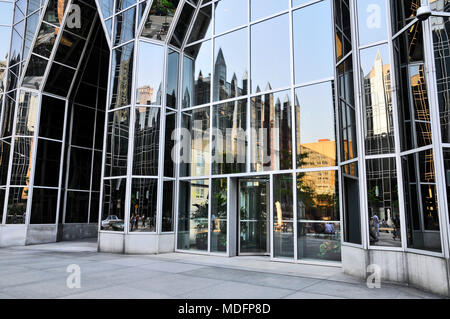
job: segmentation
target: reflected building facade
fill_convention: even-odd
[[[450,289],[450,229],[449,225],[450,165],[449,2],[444,0],[270,0],[141,0],[123,1],[101,0],[0,0],[1,18],[0,31],[0,55],[0,246],[23,245],[98,236],[99,251],[123,253],[160,253],[172,251],[224,256],[261,255],[277,261],[339,265],[345,272],[365,279],[367,266],[375,263],[382,268],[382,280],[405,282],[448,296]],[[423,21],[415,17],[420,6],[429,6],[433,15]],[[376,8],[379,17],[370,16]]]

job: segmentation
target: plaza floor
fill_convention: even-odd
[[[0,298],[119,298],[130,299],[153,298],[208,299],[214,298],[261,299],[288,298],[292,299],[355,298],[373,299],[426,298],[440,298],[407,286],[381,283],[381,288],[368,289],[366,283],[343,274],[340,267],[285,263],[269,261],[267,257],[256,257],[246,256],[232,258],[175,253],[155,255],[121,255],[96,252],[97,246],[95,239],[73,242],[62,242],[51,244],[4,248],[0,248]],[[69,288],[66,281],[71,274],[67,271],[68,265],[78,265],[80,272],[80,288]]]

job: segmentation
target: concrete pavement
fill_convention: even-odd
[[[372,299],[385,298],[389,299],[408,298],[440,298],[407,286],[382,283],[380,289],[369,289],[365,283],[343,274],[340,268],[333,266],[317,266],[277,262],[270,262],[268,258],[244,256],[231,258],[177,253],[154,255],[119,255],[96,252],[96,241],[85,240],[76,242],[62,242],[51,244],[4,248],[0,248],[0,298],[129,298],[133,299],[154,298],[208,299],[213,298],[260,298],[271,299],[278,298],[301,299],[320,298],[359,298]],[[67,288],[68,265],[76,265],[80,267],[80,288]]]

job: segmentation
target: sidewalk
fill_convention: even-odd
[[[122,255],[98,253],[96,241],[78,241],[0,249],[0,298],[174,298],[188,299],[235,298],[269,299],[278,298],[298,299],[303,298],[359,298],[372,299],[385,298],[389,299],[406,298],[440,298],[410,287],[383,283],[380,289],[369,289],[364,282],[343,274],[339,267],[296,264],[269,261],[266,257],[236,257],[232,258],[175,253],[156,255]],[[66,270],[70,264],[79,265],[81,272],[81,288],[68,289],[66,282],[69,274]]]

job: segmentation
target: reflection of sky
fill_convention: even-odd
[[[0,2],[0,24],[3,25],[11,25],[12,21],[13,4],[12,3]]]
[[[157,45],[144,42],[140,42],[139,53],[138,78],[138,88],[143,86],[148,85],[154,89],[154,96],[155,97],[159,88],[162,80],[163,68],[163,57],[164,51],[162,46]],[[156,101],[154,97],[152,101]]]
[[[167,94],[172,94],[172,90],[176,91],[178,87],[177,85],[178,77],[178,64],[179,54],[175,51],[170,50],[168,56],[168,70],[169,70],[167,78]]]
[[[289,37],[289,17],[286,13],[284,15],[256,24],[251,27],[251,42],[252,58],[252,92],[256,92],[256,87],[259,85],[261,89],[265,88],[269,81],[273,89],[290,85],[290,70]]]
[[[293,16],[295,71],[295,83],[303,83],[334,76],[333,47],[331,9],[329,1],[323,1],[323,2],[294,11]]]
[[[10,27],[0,27],[0,61],[3,61],[5,58],[8,52],[10,41],[10,34],[11,30]]]
[[[252,21],[254,21],[271,15],[288,9],[289,3],[290,0],[251,0],[251,17]]]
[[[240,0],[224,0],[217,2],[215,12],[215,34],[221,33],[241,25],[247,24],[248,20],[248,1]],[[271,0],[274,1],[280,1],[278,0]]]
[[[237,78],[239,82],[239,86],[241,86],[244,73],[248,70],[247,55],[248,50],[247,39],[247,28],[245,28],[223,36],[216,38],[215,47],[215,62],[219,51],[220,47],[222,50],[226,65],[227,65],[227,82],[231,82],[234,73],[236,73]]]
[[[383,64],[383,65],[388,64],[389,64],[389,59],[388,48],[387,44],[383,44],[385,45],[381,45],[362,50],[361,51],[360,57],[361,61],[361,66],[363,73],[364,76],[368,75],[371,71],[374,66],[374,62],[376,58],[378,52],[379,50],[382,58]]]
[[[358,8],[358,17],[359,33],[360,45],[363,45],[387,39],[386,16],[386,9],[385,0],[357,0]],[[377,26],[377,17],[380,23]]]
[[[312,143],[316,142],[320,139],[328,139],[334,141],[335,137],[334,102],[333,101],[332,88],[330,82],[329,82],[319,84],[296,89],[295,93],[300,109],[300,131],[301,135],[300,140],[301,144],[308,143]]]

